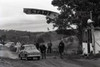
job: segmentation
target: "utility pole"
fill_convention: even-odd
[[[95,53],[95,38],[94,31],[94,27],[92,23],[91,24],[91,28],[92,40],[92,44],[94,55]],[[90,19],[92,20],[92,12],[90,10]],[[92,22],[93,22],[94,21],[92,21]]]

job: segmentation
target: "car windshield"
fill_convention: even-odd
[[[37,48],[34,46],[25,46],[25,50],[33,50]]]

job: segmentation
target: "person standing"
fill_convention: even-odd
[[[17,51],[16,49],[17,54],[20,50],[20,48],[22,44],[19,42],[17,42],[16,45]]]
[[[51,53],[52,51],[52,43],[51,42],[46,45],[48,46],[47,53]]]
[[[40,45],[38,44],[40,43],[36,43],[35,45],[38,50],[39,50]]]
[[[40,50],[42,58],[42,59],[45,58],[46,60],[46,46],[43,44],[40,45]]]
[[[63,41],[62,40],[59,44],[58,49],[59,47],[59,53],[61,58],[63,58],[63,55],[62,55],[64,51],[64,48],[65,46]]]

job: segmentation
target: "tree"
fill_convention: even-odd
[[[41,37],[40,36],[37,40],[38,43],[44,43],[44,39]]]
[[[84,28],[87,28],[88,25],[87,22],[88,19],[92,17],[90,17],[90,12],[92,12],[93,17],[92,18],[95,22],[95,24],[93,25],[97,26],[98,24],[97,19],[98,21],[97,17],[98,18],[100,11],[99,13],[100,7],[100,0],[53,0],[52,3],[53,6],[57,6],[59,11],[60,11],[60,12],[59,16],[55,19],[50,19],[49,17],[45,18],[47,19],[47,23],[53,23],[54,27],[55,27],[59,28],[57,29],[61,31],[65,31],[70,27],[72,27],[69,25],[75,24],[73,25],[77,25],[77,26],[78,34],[77,32],[79,40],[80,44],[82,44],[82,33]]]
[[[87,25],[86,24],[87,19],[91,18],[89,16],[90,13],[88,12],[92,11],[93,16],[93,20],[96,21],[94,25],[98,25],[98,22],[97,22],[100,12],[100,1],[98,0],[53,0],[52,3],[52,5],[57,6],[58,6],[58,9],[62,12],[61,15],[62,17],[62,14],[64,18],[64,15],[69,16],[67,15],[68,13],[72,16],[71,17],[73,17],[73,15],[71,15],[73,10],[74,11],[76,12],[75,18],[74,16],[74,19],[72,18],[71,21],[73,19],[74,20],[79,20],[77,19],[84,20],[84,23],[82,20],[83,24],[83,25]]]

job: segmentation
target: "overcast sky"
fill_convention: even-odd
[[[23,12],[23,8],[32,8],[43,9],[47,10],[56,11],[57,13],[57,8],[52,5],[51,6],[51,1],[53,0],[0,0],[0,29],[10,29],[17,30],[30,31],[34,32],[39,31],[47,31],[47,27],[51,28],[49,29],[52,30],[52,24],[47,24],[46,21],[45,16],[41,15],[27,15],[24,13]]]

